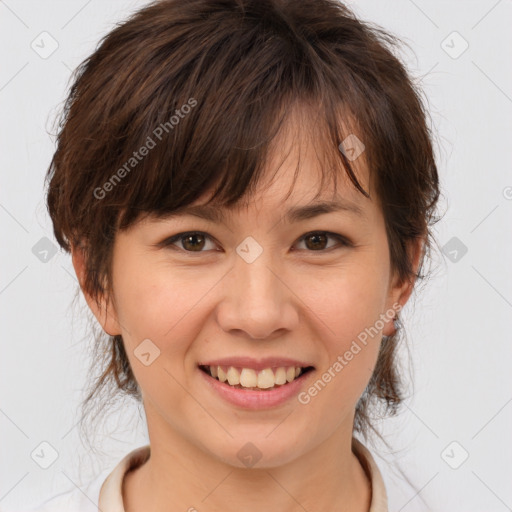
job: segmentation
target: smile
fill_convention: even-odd
[[[199,368],[205,373],[211,377],[236,389],[255,390],[270,390],[285,386],[299,378],[313,369],[312,366],[305,367],[295,366],[283,366],[272,368],[265,368],[258,371],[252,368],[237,367],[233,366],[209,365],[200,365]]]

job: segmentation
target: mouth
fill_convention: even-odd
[[[315,368],[312,366],[287,366],[271,367],[258,370],[251,368],[229,366],[211,365],[201,365],[198,366],[200,370],[210,377],[233,388],[251,391],[269,391],[275,389],[281,388],[294,381],[302,378]]]

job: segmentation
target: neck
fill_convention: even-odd
[[[138,512],[142,510],[152,510],[156,512],[186,511],[194,509],[211,512],[234,512],[242,509],[246,512],[259,512],[264,508],[272,508],[287,512],[332,510],[358,512],[367,512],[370,506],[371,492],[370,483],[359,461],[351,451],[352,429],[340,429],[318,446],[287,464],[268,468],[237,468],[213,457],[174,433],[166,432],[166,436],[150,434],[151,446],[151,455],[146,463],[126,475],[123,486],[123,497],[125,512]]]

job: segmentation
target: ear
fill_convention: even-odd
[[[404,307],[413,291],[416,278],[412,277],[399,283],[398,276],[392,276],[390,280],[390,286],[388,296],[386,311],[396,310],[397,314],[400,309]],[[424,252],[425,244],[425,237],[419,237],[409,243],[407,248],[408,252],[408,256],[412,264],[413,271],[417,273]],[[394,334],[395,330],[393,323],[393,319],[387,321],[383,330],[383,335],[388,336]],[[401,306],[398,309],[397,305]]]
[[[72,257],[72,262],[82,291],[88,305],[105,332],[111,336],[121,334],[117,313],[114,306],[108,297],[103,296],[99,299],[99,303],[92,297],[86,289],[84,284],[85,268],[86,263],[84,251],[80,245],[76,246],[72,245],[71,249]]]

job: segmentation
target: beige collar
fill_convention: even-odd
[[[369,512],[388,512],[388,502],[387,495],[383,479],[379,469],[369,450],[357,439],[353,437],[352,442],[352,449],[354,453],[358,458],[371,483],[372,495]]]

